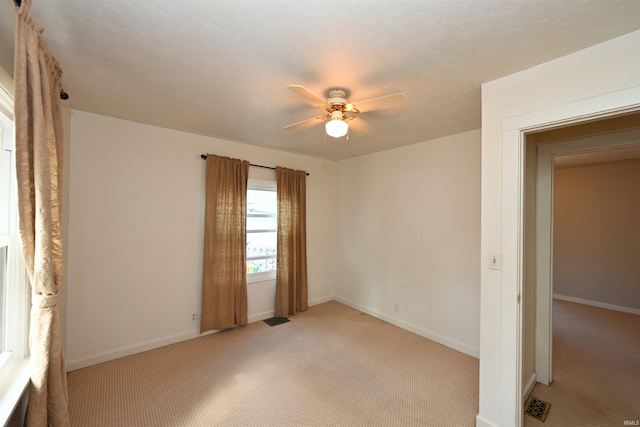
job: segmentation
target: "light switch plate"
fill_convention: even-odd
[[[501,270],[501,255],[498,253],[493,252],[489,252],[488,267],[489,269],[496,270]]]

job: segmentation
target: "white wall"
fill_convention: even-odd
[[[553,282],[554,294],[599,303],[640,310],[640,160],[632,162],[621,162],[562,168],[556,168],[554,179],[554,272]]]
[[[460,134],[338,162],[338,207],[336,237],[336,299],[363,311],[468,354],[479,357],[479,319],[480,295],[479,291],[480,185],[480,129]]]
[[[524,150],[520,134],[527,129],[542,128],[553,123],[564,124],[576,119],[629,107],[640,103],[640,32],[635,32],[484,85],[482,93],[482,159],[481,318],[480,379],[480,412],[476,420],[478,426],[515,426],[523,416],[517,399],[520,393],[519,362],[519,309],[517,297],[522,279],[522,248],[521,233],[523,154]],[[502,252],[502,271],[489,270],[485,261],[489,252]]]
[[[336,179],[336,162],[328,162],[325,169],[322,160],[264,148],[145,125],[78,111],[72,111],[69,174],[69,213],[67,309],[67,361],[70,370],[170,343],[198,336],[199,324],[190,322],[191,314],[200,310],[201,294],[205,162],[200,157],[204,152],[245,159],[258,164],[289,167],[308,171],[307,203],[309,301],[311,305],[334,299],[334,246]],[[274,282],[248,284],[249,319],[256,320],[272,316],[274,307]],[[263,178],[275,172],[250,167],[250,176]]]

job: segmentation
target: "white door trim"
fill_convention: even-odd
[[[640,109],[640,86],[581,100],[504,119],[502,123],[502,196],[501,219],[502,268],[500,283],[501,304],[500,345],[500,425],[509,425],[522,426],[523,422],[522,346],[523,312],[519,298],[522,294],[523,286],[523,201],[525,137],[527,133],[562,127],[597,119],[615,116]]]
[[[536,361],[535,367],[538,382],[549,386],[552,380],[552,316],[553,294],[553,241],[554,165],[555,157],[561,155],[575,154],[631,146],[640,145],[640,129],[635,129],[594,136],[579,138],[538,146],[537,167],[537,228],[536,251]]]

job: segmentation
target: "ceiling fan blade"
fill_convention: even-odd
[[[316,107],[322,107],[326,105],[326,100],[313,93],[304,87],[299,85],[290,85],[286,87],[300,96]]]
[[[406,104],[408,98],[404,93],[400,92],[398,93],[392,94],[363,101],[353,103],[356,109],[361,113],[377,110],[387,109],[399,107]]]
[[[307,124],[312,124],[314,120],[325,120],[327,119],[327,115],[320,115],[322,116],[318,116],[306,119],[283,127],[283,129],[289,129],[300,125]]]
[[[352,129],[358,135],[362,136],[371,134],[372,130],[371,126],[365,121],[361,118],[357,118],[349,123],[350,132]]]

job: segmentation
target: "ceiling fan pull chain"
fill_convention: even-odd
[[[326,165],[327,141],[327,136],[326,132],[322,132],[324,133],[324,163],[323,165],[326,169]]]

